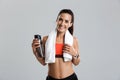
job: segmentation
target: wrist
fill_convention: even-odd
[[[79,58],[79,54],[76,52],[72,57],[76,59]]]
[[[79,54],[73,47],[74,52],[75,53],[71,56],[76,59],[79,57]]]
[[[77,58],[79,57],[79,54],[77,54],[72,57]]]

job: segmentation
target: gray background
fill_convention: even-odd
[[[79,39],[80,50],[81,54],[81,61],[80,65],[74,67],[76,73],[77,73],[79,80],[120,80],[120,46],[120,0],[66,0],[42,0],[44,1],[38,0],[0,0],[0,80],[44,80],[47,75],[47,66],[42,66],[35,58],[32,52],[31,44],[33,37],[33,35],[38,33],[42,35],[43,36],[48,34],[52,29],[56,27],[56,23],[55,22],[57,15],[60,10],[64,8],[68,8],[72,9],[75,15],[75,31],[74,35]]]

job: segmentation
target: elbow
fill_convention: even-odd
[[[79,63],[74,63],[75,66],[79,65]]]
[[[80,59],[77,61],[72,63],[76,66],[80,64]]]
[[[44,63],[41,65],[45,66],[48,64]]]
[[[76,62],[78,63],[74,63],[75,66],[79,65],[80,62]]]

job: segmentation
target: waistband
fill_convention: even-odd
[[[56,58],[63,58],[63,55],[55,55]]]
[[[73,74],[65,78],[59,79],[54,78],[48,75],[46,79],[47,80],[78,80],[77,76],[74,72]]]

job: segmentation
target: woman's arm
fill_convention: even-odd
[[[70,44],[65,44],[63,48],[63,52],[68,53],[71,55],[72,55],[72,61],[74,65],[78,65],[80,62],[80,56],[79,49],[78,42],[77,38],[74,37],[73,44],[73,46],[68,45]]]
[[[40,45],[39,40],[35,39],[33,39],[32,45],[32,49],[34,54],[36,58],[42,65],[46,65],[44,56],[43,58],[41,57],[39,57],[38,52],[37,54],[36,48],[40,47]],[[42,47],[43,51],[42,49],[43,52],[43,55],[45,55],[45,43],[47,39],[47,36],[45,36],[44,38],[43,36],[42,45],[43,49]]]
[[[80,56],[79,47],[78,40],[75,36],[74,39],[74,44],[73,42],[74,46],[74,51],[75,49],[74,53],[75,52],[73,56],[71,57],[73,57],[72,61],[74,65],[78,65],[80,62]]]

